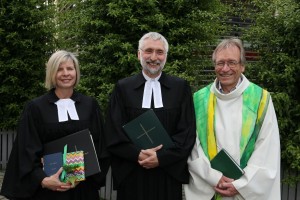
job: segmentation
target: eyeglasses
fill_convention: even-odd
[[[160,49],[155,50],[150,48],[148,49],[139,49],[142,51],[146,54],[148,55],[152,55],[155,51],[155,54],[161,56],[165,54],[165,51]]]
[[[236,68],[239,63],[240,65],[240,62],[234,61],[229,61],[223,62],[224,61],[215,63],[216,68],[220,69],[224,67],[225,65],[226,63],[227,65],[230,69]]]

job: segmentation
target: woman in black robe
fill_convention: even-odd
[[[3,182],[1,194],[9,199],[26,200],[100,200],[98,191],[105,183],[105,178],[109,164],[108,154],[106,153],[103,135],[103,124],[100,107],[95,99],[76,92],[73,88],[78,84],[80,75],[78,60],[72,53],[65,51],[56,51],[50,58],[47,64],[45,87],[50,91],[44,95],[32,100],[26,106],[21,116],[17,130],[17,134],[9,160]],[[101,173],[86,177],[86,181],[76,182],[75,187],[67,183],[63,183],[58,179],[61,170],[48,178],[43,170],[42,158],[43,156],[43,144],[82,130],[88,128],[92,136],[98,157],[101,169]]]
[[[112,172],[114,180],[114,186],[117,191],[117,200],[182,200],[182,184],[189,183],[189,174],[187,166],[187,159],[194,144],[196,135],[193,104],[190,86],[185,80],[167,74],[161,71],[167,58],[168,44],[164,37],[157,33],[150,32],[142,37],[139,43],[139,50],[138,54],[143,70],[141,73],[118,81],[111,96],[109,109],[106,122],[106,135],[108,149],[111,153],[112,159]],[[167,149],[159,146],[153,149],[144,150],[132,143],[121,127],[150,109],[153,109],[155,113],[175,144],[174,148]],[[152,81],[161,86],[147,91],[146,87],[147,81]],[[152,99],[146,96],[147,92],[153,93]],[[155,95],[159,97],[160,93],[162,98],[155,101]]]

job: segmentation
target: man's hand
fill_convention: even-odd
[[[162,147],[162,145],[160,145],[151,149],[143,150],[142,149],[139,155],[138,161],[141,166],[147,169],[155,168],[155,167],[159,166],[159,164],[157,156],[156,151],[160,150]]]
[[[214,188],[216,192],[220,194],[222,196],[227,197],[231,197],[236,195],[237,193],[238,195],[238,191],[237,191],[232,183],[235,180],[224,176],[222,176],[219,182],[215,188]]]

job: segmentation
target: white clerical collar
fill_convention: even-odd
[[[158,81],[161,75],[161,74],[157,77],[153,79],[148,76],[142,70],[142,73],[144,77],[146,80],[144,90],[143,99],[142,108],[150,108],[151,106],[152,94],[153,92],[154,106],[155,108],[159,108],[163,107],[162,97],[161,92],[161,86],[159,81]]]
[[[241,83],[243,79],[243,76],[241,76],[238,81],[238,82],[235,87],[234,87],[228,92],[230,93],[236,89]],[[223,91],[220,81],[218,81],[217,84],[218,87],[217,87],[220,92],[223,93],[224,93],[224,89]]]
[[[79,120],[79,119],[75,106],[75,101],[74,101],[71,99],[61,99],[54,103],[57,105],[58,112],[58,116],[59,122],[69,121],[68,120],[68,113],[72,120]]]

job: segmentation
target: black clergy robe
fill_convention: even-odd
[[[105,184],[105,178],[109,165],[109,161],[106,150],[103,137],[103,123],[100,109],[95,99],[81,94],[74,91],[71,99],[75,101],[75,106],[80,120],[70,120],[63,122],[59,122],[57,107],[55,103],[58,99],[53,89],[46,94],[35,99],[29,102],[22,113],[17,132],[17,134],[9,160],[3,182],[1,195],[14,199],[39,200],[98,200],[99,196],[98,192],[99,188]],[[59,192],[41,188],[41,182],[46,176],[43,170],[41,159],[43,155],[43,144],[87,128],[90,130],[98,156],[100,165],[102,172],[98,174],[89,177],[84,181],[79,183],[76,187],[65,192]]]
[[[159,162],[159,167],[151,169],[146,169],[140,166],[138,162],[138,157],[141,149],[133,144],[121,127],[147,110],[142,105],[145,79],[141,73],[118,81],[111,96],[109,109],[107,114],[106,127],[106,136],[108,149],[112,155],[112,170],[114,181],[114,186],[117,190],[118,200],[177,200],[182,199],[182,184],[189,182],[189,174],[187,166],[187,159],[194,144],[195,140],[195,122],[193,105],[190,87],[186,81],[182,79],[168,75],[163,72],[159,80],[161,87],[163,106],[162,108],[152,108],[165,128],[175,144],[175,148],[169,149],[162,149],[156,152]]]

